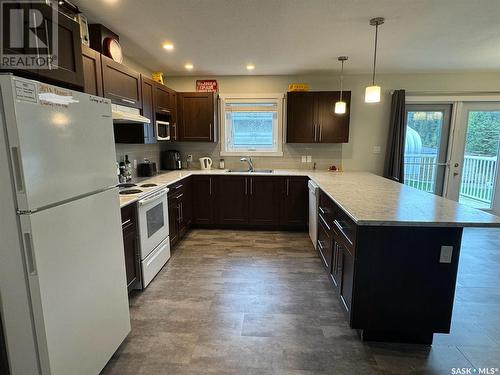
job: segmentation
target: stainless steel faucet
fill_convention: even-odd
[[[240,159],[241,162],[245,162],[247,163],[249,168],[248,171],[250,172],[254,172],[254,166],[251,157],[244,157]]]

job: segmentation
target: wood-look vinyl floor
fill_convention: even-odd
[[[251,231],[192,230],[180,244],[167,265],[144,292],[134,292],[130,299],[132,331],[104,370],[103,374],[135,375],[192,374],[451,374],[453,368],[482,367],[500,368],[500,229],[467,229],[464,233],[451,335],[435,335],[433,347],[361,342],[355,332],[348,327],[341,308],[307,234],[301,233]]]

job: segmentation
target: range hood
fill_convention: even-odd
[[[122,123],[133,123],[148,124],[151,122],[148,118],[141,115],[139,109],[135,108],[131,108],[129,107],[112,104],[112,115],[113,123],[117,124]]]

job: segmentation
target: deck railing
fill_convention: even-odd
[[[460,191],[460,198],[471,199],[478,202],[491,204],[495,182],[497,166],[497,157],[477,156],[465,155],[464,161]],[[405,184],[429,192],[434,192],[435,186],[437,166],[437,154],[405,154]]]

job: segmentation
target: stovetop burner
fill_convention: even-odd
[[[128,188],[132,187],[137,186],[136,184],[132,183],[121,183],[117,185],[117,187],[122,188]]]
[[[128,195],[142,193],[142,190],[138,189],[127,189],[129,190],[125,190],[119,191],[119,194],[124,195]]]
[[[153,183],[148,183],[140,185],[140,187],[146,188],[149,187],[154,187],[158,186],[157,184]]]

